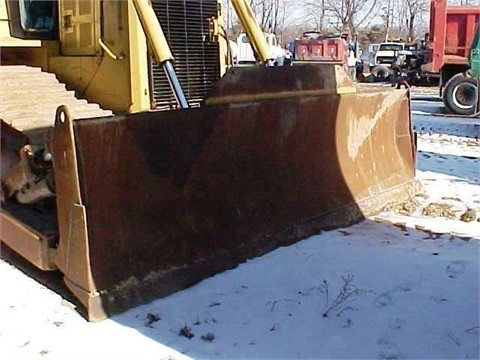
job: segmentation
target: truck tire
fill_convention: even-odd
[[[446,107],[452,113],[460,115],[473,115],[476,109],[476,104],[478,100],[477,81],[473,78],[469,78],[460,73],[452,77],[446,84],[443,93],[443,100]]]
[[[390,70],[386,67],[381,65],[376,65],[371,71],[371,73],[375,78],[380,79],[386,79],[388,78],[390,74]]]

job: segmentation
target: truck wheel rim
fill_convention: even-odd
[[[454,89],[452,94],[453,102],[456,106],[462,109],[469,109],[476,105],[475,104],[477,100],[477,89],[475,85],[470,83],[465,83],[459,85]]]

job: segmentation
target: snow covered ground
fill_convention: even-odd
[[[368,359],[479,359],[480,275],[480,144],[478,140],[447,135],[423,134],[419,136],[418,177],[426,190],[411,201],[379,214],[352,227],[322,233],[288,247],[284,247],[206,280],[191,288],[98,323],[88,323],[79,315],[68,301],[0,259],[0,359],[146,359],[229,358],[236,359],[285,358],[322,359],[345,358]]]

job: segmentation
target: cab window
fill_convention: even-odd
[[[28,31],[49,32],[54,29],[56,12],[55,10],[56,2],[52,1],[38,0],[19,0],[20,22],[23,30]]]

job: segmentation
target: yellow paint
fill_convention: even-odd
[[[227,45],[228,46],[227,40],[227,36],[223,25],[224,21],[222,9],[222,5],[219,3],[218,7],[222,10],[218,13],[218,19],[212,19],[212,23],[214,24],[214,30],[213,28],[214,33],[212,35],[214,39],[218,41],[219,45],[219,49],[220,57],[219,55],[220,69],[220,76],[224,75],[227,69],[227,64],[229,64]]]
[[[128,42],[130,47],[129,51],[130,67],[129,65],[130,81],[129,87],[132,101],[128,112],[136,112],[145,111],[150,109],[150,96],[149,85],[147,49],[147,42],[140,23],[132,3],[128,0],[128,19],[129,35]]]
[[[145,34],[151,47],[152,52],[155,56],[155,58],[159,63],[163,63],[165,61],[173,61],[174,59],[162,28],[152,7],[148,0],[132,0],[135,9]]]
[[[28,65],[41,66],[43,70],[55,73],[60,81],[66,84],[68,90],[74,90],[77,96],[99,104],[102,108],[112,110],[117,113],[127,113],[151,110],[148,65],[148,56],[147,41],[132,0],[105,1],[95,0],[59,0],[59,16],[60,22],[59,41],[42,41],[36,52],[28,52]],[[4,0],[0,0],[0,30],[7,22]],[[226,54],[226,42],[222,36],[218,36],[221,54]],[[16,45],[12,49],[22,54],[17,58],[24,58],[25,47]],[[220,72],[224,74],[226,60],[224,55],[220,55]],[[221,15],[217,21],[221,27]]]
[[[126,1],[105,1],[103,13],[108,15],[103,17],[103,31],[101,40],[119,59],[115,59],[100,49],[100,41],[96,39],[95,51],[94,55],[86,56],[64,56],[63,43],[60,43],[60,54],[50,53],[48,70],[56,74],[61,82],[66,83],[68,88],[76,91],[77,96],[86,98],[90,101],[100,104],[102,108],[110,109],[117,113],[127,113],[150,110],[150,106],[148,82],[146,40],[133,7],[131,3]],[[84,45],[90,43],[77,37],[76,39],[80,53],[86,52]],[[69,48],[66,54],[70,54],[73,50]],[[93,49],[88,45],[86,49]]]
[[[101,14],[100,7],[100,2],[95,0],[59,0],[60,24],[60,38],[62,55],[70,55],[79,56],[77,55],[93,56],[99,53],[100,46],[97,40],[101,33],[100,26],[100,18]]]

